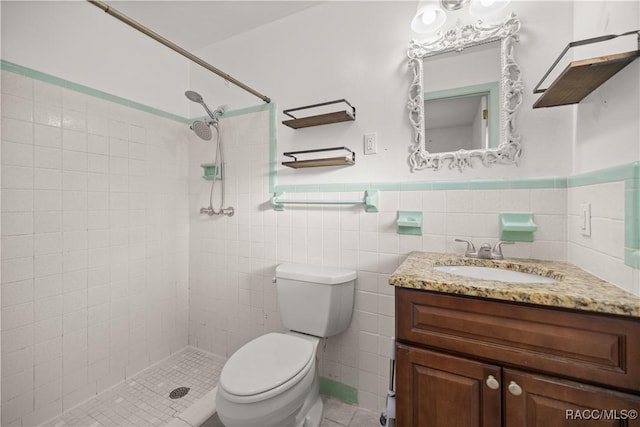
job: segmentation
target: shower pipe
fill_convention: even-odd
[[[88,2],[101,9],[108,14],[139,31],[178,53],[199,65],[257,97],[266,103],[270,103],[271,99],[213,66],[179,46],[136,21],[123,14],[103,1],[97,0],[85,0]]]

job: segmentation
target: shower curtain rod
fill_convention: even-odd
[[[270,103],[271,99],[248,86],[227,74],[165,38],[115,9],[105,2],[98,0],[85,0],[101,9],[108,14],[143,33],[169,48],[219,76],[228,81],[261,99],[266,103]]]

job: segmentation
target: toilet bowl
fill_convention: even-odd
[[[221,373],[216,399],[216,405],[219,418],[226,427],[319,427],[322,415],[322,401],[319,394],[319,382],[317,370],[317,350],[321,338],[335,335],[345,330],[351,322],[356,271],[340,268],[285,263],[276,267],[276,285],[280,315],[284,325],[289,331],[285,333],[272,332],[254,339],[236,351],[228,360]]]
[[[269,333],[248,343],[231,356],[221,374],[216,402],[219,417],[226,427],[267,427],[271,426],[290,427],[301,426],[310,427],[319,425],[322,410],[317,373],[316,352],[319,341],[318,337],[310,337],[290,332],[286,334],[278,333]],[[312,416],[302,409],[310,409],[316,405],[317,420],[312,420]]]

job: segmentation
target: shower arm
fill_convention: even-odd
[[[108,14],[148,36],[192,61],[228,81],[257,97],[261,99],[266,103],[270,103],[271,99],[248,86],[227,74],[184,49],[134,20],[123,14],[106,3],[99,0],[85,0],[88,2],[101,9]]]

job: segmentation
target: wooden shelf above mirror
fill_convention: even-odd
[[[618,72],[637,58],[640,54],[640,50],[636,50],[618,54],[576,61],[569,64],[550,86],[546,89],[541,97],[534,103],[533,108],[551,107],[578,103],[593,91]]]
[[[543,95],[534,103],[533,108],[549,107],[576,104],[621,70],[640,56],[640,29],[620,34],[611,34],[572,42],[567,45],[533,90],[534,94],[542,93]],[[574,58],[581,53],[577,50],[586,45],[599,45],[589,47],[587,52],[582,51],[582,53],[590,53],[591,58],[575,60],[569,63],[564,69],[546,89],[540,89],[541,86],[554,71],[570,50]],[[623,37],[613,44],[608,41]],[[615,48],[619,53],[607,53]]]

